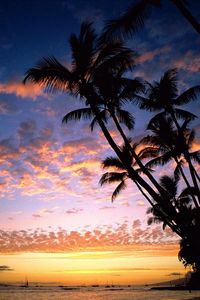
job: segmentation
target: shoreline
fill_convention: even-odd
[[[151,287],[150,290],[165,290],[180,291],[190,291],[188,292],[193,291],[200,291],[200,287],[196,288],[192,288],[185,286],[172,286],[174,287],[170,286],[161,286],[157,287]]]

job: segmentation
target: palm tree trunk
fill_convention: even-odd
[[[191,187],[188,180],[187,179],[183,170],[181,166],[179,166],[179,169],[184,180],[188,188],[191,189]],[[191,195],[191,196],[196,207],[197,208],[199,208],[199,205],[194,195]],[[177,164],[178,166],[179,164],[177,157],[174,157],[174,159]]]
[[[140,167],[143,172],[149,179],[153,185],[154,185],[161,195],[165,196],[166,191],[163,190],[163,189],[158,183],[155,179],[143,164],[135,152],[130,145],[130,144],[119,123],[117,118],[113,112],[112,110],[109,110],[110,113],[117,128],[124,141],[125,144],[128,148],[132,154],[139,167]],[[163,193],[164,191],[164,195]]]
[[[138,184],[145,189],[154,200],[157,203],[162,207],[165,207],[168,212],[165,217],[165,221],[166,223],[172,230],[174,232],[181,237],[183,237],[183,234],[181,229],[177,222],[178,218],[177,213],[174,208],[175,207],[169,207],[168,203],[165,202],[163,198],[161,198],[147,182],[125,161],[121,151],[112,138],[103,121],[100,117],[99,114],[98,108],[87,98],[91,108],[93,112],[96,117],[100,127],[106,139],[111,147],[115,152],[119,158],[122,162],[130,177],[134,183]],[[171,221],[168,220],[170,219],[166,216],[169,215],[171,220]]]
[[[133,166],[128,165],[126,161],[125,161],[121,151],[112,138],[105,125],[101,118],[99,117],[99,113],[97,108],[91,103],[90,105],[93,111],[96,116],[98,122],[104,135],[111,147],[115,152],[124,165],[124,166],[127,170],[131,179],[134,181],[138,182],[152,197],[156,202],[159,201],[160,201],[160,197],[158,195],[146,181],[131,167]]]
[[[196,176],[196,177],[200,183],[200,178],[196,170],[195,169],[194,167],[194,172]]]
[[[146,199],[150,204],[153,208],[154,207],[154,203],[152,201],[144,191],[140,185],[136,182],[135,183],[141,193]]]
[[[172,109],[170,112],[172,119],[176,126],[180,137],[182,141],[184,147],[183,152],[183,154],[188,164],[191,176],[194,186],[196,190],[198,201],[200,205],[200,190],[197,182],[195,173],[194,172],[194,168],[191,161],[189,152],[188,151],[186,143],[185,144],[185,139],[181,131],[181,129],[179,124],[177,120],[173,111]]]
[[[192,26],[196,32],[200,34],[200,24],[194,17],[187,8],[184,4],[182,0],[171,0],[174,5],[178,8],[181,13],[187,20]]]

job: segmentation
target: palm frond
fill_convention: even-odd
[[[200,152],[198,149],[197,151],[191,152],[190,151],[190,156],[193,161],[199,164],[200,164]]]
[[[164,125],[164,121],[166,121],[167,123],[166,114],[163,110],[162,112],[157,114],[153,117],[152,117],[147,126],[147,130],[152,130],[156,127],[157,128]],[[170,125],[170,129],[172,129],[172,122],[168,122],[167,126]]]
[[[174,68],[167,70],[164,74],[160,81],[160,91],[164,92],[162,94],[163,96],[167,95],[168,97],[168,101],[172,99],[174,100],[177,96],[178,91],[177,86],[177,68]]]
[[[195,187],[186,187],[181,193],[179,197],[182,197],[180,198],[187,196],[193,196],[191,195],[195,196],[197,193]]]
[[[160,165],[162,165],[162,166],[168,163],[172,158],[172,154],[169,152],[165,153],[164,154],[153,159],[146,163],[145,166],[146,167],[151,169]]]
[[[136,56],[136,53],[132,50],[126,47],[125,46],[123,41],[118,39],[116,40],[111,40],[106,43],[100,44],[98,48],[98,54],[95,60],[94,65],[94,69],[96,69],[102,65],[105,61],[109,61],[112,58],[121,53],[123,53],[128,57],[128,61],[129,59],[132,65]],[[126,68],[125,71],[127,70]]]
[[[127,111],[122,109],[120,109],[116,111],[120,124],[121,123],[125,124],[128,129],[130,130],[134,128],[135,123],[133,115]]]
[[[136,102],[139,96],[140,97],[137,93],[139,93],[144,92],[145,86],[144,88],[144,84],[142,80],[138,78],[134,79],[122,78],[121,82],[120,80],[121,87],[121,91],[119,95],[120,103],[124,104],[128,102],[132,102],[136,103]]]
[[[157,147],[150,147],[152,146],[148,147],[146,146],[145,148],[141,149],[137,155],[138,155],[138,157],[142,160],[148,158],[154,158],[158,156],[160,152],[160,149]]]
[[[200,93],[200,87],[199,85],[197,86],[192,87],[185,91],[179,96],[176,98],[175,103],[177,105],[181,105],[189,103],[189,102],[197,100]]]
[[[93,26],[92,28],[92,23],[88,22],[83,22],[81,25],[80,33],[78,37],[74,34],[73,33],[70,37],[70,44],[72,52],[72,60],[73,72],[80,74],[78,75],[84,77],[87,73],[88,70],[91,66],[94,59],[95,51],[95,46],[96,36]]]
[[[192,113],[191,112],[180,109],[175,108],[174,111],[175,116],[180,119],[187,120],[193,120],[198,117]]]
[[[159,181],[160,181],[161,186],[173,197],[175,197],[177,193],[177,187],[178,183],[174,177],[166,176],[167,175],[163,176],[162,176]]]
[[[99,116],[101,119],[102,120],[106,123],[107,122],[108,114],[107,110],[103,110],[99,112]],[[98,125],[98,120],[96,116],[95,116],[92,121],[90,125],[91,131],[93,131],[95,126]]]
[[[112,74],[118,73],[121,69],[132,70],[134,65],[134,57],[133,53],[129,48],[123,47],[122,47],[120,51],[114,55],[111,56],[106,58],[102,63],[97,66],[95,66],[95,73],[103,74],[108,72],[109,70],[114,73]]]
[[[122,181],[121,182],[118,186],[117,186],[112,195],[112,203],[114,201],[117,196],[118,196],[120,192],[126,188],[126,185],[124,180]]]
[[[81,108],[83,109],[78,109],[70,112],[65,115],[62,120],[62,123],[67,123],[72,120],[73,120],[77,121],[75,120],[86,119],[92,119],[90,118],[94,115],[91,108]]]
[[[52,92],[60,90],[63,91],[67,91],[69,88],[70,83],[73,82],[73,77],[72,73],[55,58],[53,57],[49,57],[47,58],[43,58],[35,67],[31,68],[25,73],[25,77],[23,81],[25,84],[27,81],[31,82],[36,83],[40,85],[46,89],[47,91]]]
[[[151,6],[158,6],[161,2],[158,0],[151,1],[147,0],[140,0],[138,3],[134,4],[120,17],[119,18],[108,21],[105,27],[102,35],[100,39],[101,43],[106,42],[110,39],[118,38],[122,39],[125,37],[129,37],[136,33],[144,26],[144,22],[147,17],[148,17]]]
[[[105,173],[101,176],[101,177],[99,181],[99,183],[101,186],[105,184],[108,184],[116,182],[120,182],[124,180],[127,176],[127,172],[107,172]]]
[[[102,161],[102,167],[105,168],[113,167],[118,169],[120,170],[124,170],[124,166],[121,161],[118,158],[110,156],[108,157]]]

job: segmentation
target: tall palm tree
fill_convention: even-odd
[[[90,23],[83,23],[78,37],[73,33],[70,38],[70,44],[72,52],[72,65],[70,69],[60,63],[56,58],[45,58],[39,62],[37,66],[28,70],[25,77],[24,82],[30,81],[39,84],[47,90],[51,92],[59,90],[69,93],[75,96],[79,96],[85,103],[84,110],[80,110],[71,114],[70,118],[90,117],[94,115],[103,133],[109,144],[123,164],[132,180],[141,186],[153,198],[159,203],[164,201],[153,187],[145,181],[124,157],[120,149],[110,134],[103,119],[101,114],[100,105],[105,105],[104,98],[102,104],[102,98],[99,92],[99,88],[98,79],[101,74],[118,74],[122,68],[126,66],[126,70],[132,70],[134,59],[134,53],[123,45],[123,43],[118,40],[109,42],[100,46],[97,42],[97,37]],[[68,117],[64,117],[65,122]]]
[[[183,263],[185,267],[190,266],[195,273],[193,280],[189,284],[193,287],[199,287],[200,269],[200,258],[199,254],[200,250],[200,245],[199,238],[200,232],[199,209],[192,205],[192,200],[189,189],[183,190],[178,196],[178,178],[166,176],[160,178],[160,183],[166,190],[170,190],[171,197],[166,201],[172,202],[174,206],[178,212],[180,217],[180,222],[182,222],[182,226],[184,234],[180,242],[180,249],[178,255],[179,260]],[[150,225],[154,223],[163,223],[163,230],[166,226],[166,223],[162,216],[162,208],[156,203],[155,206],[153,206],[147,210],[147,213],[152,215],[148,220],[148,224]],[[198,283],[194,282],[196,277],[198,277]],[[166,196],[166,200],[169,194],[169,192]]]
[[[112,170],[105,173],[101,176],[100,183],[102,185],[115,183],[119,183],[113,192],[112,197],[113,202],[120,192],[126,188],[126,182],[130,177],[123,164],[117,157],[110,156],[102,161],[102,167],[107,169],[111,168]],[[180,235],[182,231],[180,224],[180,216],[178,216],[179,222],[178,225],[176,213],[172,207],[174,208],[173,203],[167,200],[173,198],[173,192],[171,195],[171,190],[166,188],[161,184],[163,190],[165,194],[165,201],[159,203],[159,204],[152,199],[147,195],[142,187],[138,184],[136,184],[138,188],[142,194],[151,205],[153,211],[157,211],[159,207],[159,213],[160,219],[174,231],[177,232],[178,230]],[[139,150],[140,144],[135,143],[131,146],[137,153],[138,157],[142,160],[153,156],[153,155],[157,156],[157,150],[153,147],[147,147]],[[132,155],[132,151],[124,145],[121,148],[124,155],[131,165],[135,166],[138,173],[142,173],[142,171],[135,160]],[[146,166],[146,167],[151,173],[153,170]]]
[[[161,117],[159,118],[155,118],[153,122],[150,122],[146,129],[151,130],[151,134],[150,134],[142,139],[141,142],[157,149],[157,156],[154,155],[154,158],[146,163],[146,167],[152,168],[158,165],[165,165],[173,159],[176,163],[177,167],[176,167],[174,172],[175,176],[179,178],[179,174],[181,174],[183,179],[185,182],[187,187],[192,190],[189,182],[184,172],[183,168],[184,162],[182,140],[177,130],[174,129],[173,122],[170,117]],[[185,121],[181,127],[181,131],[185,139],[189,152],[191,159],[200,164],[200,151],[196,151],[190,152],[194,141],[195,135],[194,130],[189,130],[187,127],[188,121]],[[192,195],[193,200],[196,206],[196,207],[200,207],[194,195]]]
[[[179,108],[182,105],[197,100],[200,93],[200,86],[195,86],[188,89],[179,95],[178,93],[177,80],[177,69],[169,69],[161,78],[159,82],[147,83],[146,97],[137,97],[137,103],[141,109],[143,109],[156,112],[161,111],[160,113],[155,116],[151,119],[150,123],[155,121],[158,118],[165,116],[170,116],[174,123],[178,131],[181,142],[182,150],[185,158],[188,163],[189,168],[193,183],[196,189],[198,194],[199,202],[200,204],[200,190],[197,181],[199,178],[191,161],[191,157],[190,157],[187,144],[179,123],[178,119],[188,120],[192,120],[197,117],[190,112],[184,110]]]
[[[170,190],[170,193],[167,193],[166,197],[166,201],[168,202],[172,202],[174,206],[179,213],[180,217],[180,222],[182,222],[182,226],[186,229],[190,226],[191,218],[194,209],[192,199],[188,189],[184,189],[178,196],[178,183],[179,179],[177,177],[164,175],[160,179],[160,183],[165,190],[168,191]],[[150,208],[147,210],[147,214],[152,214],[152,215],[148,220],[148,224],[150,225],[153,223],[163,223],[163,228],[165,228],[167,224],[163,221],[162,216],[160,213],[160,209],[162,212],[162,208],[157,204],[155,204],[155,206]]]
[[[128,102],[134,101],[134,99],[138,97],[138,93],[144,92],[144,84],[141,80],[135,79],[130,79],[123,77],[124,72],[127,71],[126,66],[121,65],[118,73],[114,74],[109,71],[105,70],[102,74],[98,74],[97,79],[95,82],[98,85],[99,93],[103,99],[102,101],[104,104],[106,109],[113,120],[117,130],[121,136],[123,141],[126,146],[131,152],[138,165],[144,173],[162,195],[162,189],[147,168],[143,164],[141,160],[137,155],[134,150],[134,148],[130,146],[129,142],[120,123],[125,123],[128,129],[133,129],[134,121],[130,113],[126,111],[122,110],[122,105]],[[102,110],[102,116],[105,120],[105,114]],[[94,118],[92,125],[94,124]]]
[[[128,10],[121,16],[115,19],[108,21],[105,27],[103,35],[101,40],[108,40],[111,38],[121,37],[119,38],[129,37],[133,35],[139,31],[144,25],[146,20],[149,16],[152,9],[157,8],[161,8],[162,4],[162,0],[138,0],[137,2],[132,4]],[[176,7],[186,20],[189,22],[196,32],[200,34],[200,24],[191,13],[188,8],[184,0],[170,0]]]

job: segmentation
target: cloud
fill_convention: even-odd
[[[137,203],[138,206],[142,206],[142,207],[146,205],[146,203],[142,200],[138,200]]]
[[[168,276],[181,276],[183,274],[179,272],[173,272],[167,275]]]
[[[8,266],[4,265],[0,265],[0,272],[5,271],[15,271],[13,269]]]
[[[39,228],[32,231],[28,230],[10,231],[0,231],[0,253],[18,253],[26,251],[33,252],[61,252],[79,250],[83,249],[88,251],[96,249],[102,250],[107,248],[113,251],[116,246],[118,250],[128,247],[136,247],[137,249],[141,249],[145,246],[146,251],[152,253],[152,249],[168,249],[168,255],[172,252],[174,253],[174,249],[177,248],[178,239],[176,235],[169,230],[162,231],[161,226],[155,226],[144,228],[143,229],[140,220],[134,220],[133,225],[129,226],[127,222],[122,223],[117,226],[100,226],[91,230],[85,229],[70,231],[60,228],[58,230],[49,232]],[[65,213],[73,214],[79,213],[82,209],[73,209]],[[35,214],[36,219],[41,217]]]
[[[20,110],[17,107],[10,99],[6,100],[1,99],[0,102],[0,114],[3,115],[8,115],[17,113]]]
[[[47,97],[46,93],[45,95],[42,88],[42,87],[38,85],[34,84],[28,83],[25,85],[21,82],[15,81],[9,81],[11,82],[4,83],[0,83],[0,93],[5,94],[14,94],[18,97],[23,98],[29,98],[33,100],[37,100],[35,99],[40,96]]]
[[[78,197],[84,193],[93,194],[92,186],[96,172],[100,173],[100,163],[98,157],[105,149],[104,145],[101,145],[101,141],[91,137],[77,138],[63,143],[59,142],[52,127],[46,127],[39,128],[34,120],[28,120],[20,123],[16,135],[9,138],[0,140],[0,183],[2,191],[1,197],[6,197],[11,199],[18,191],[23,195],[30,196],[37,195],[46,199],[60,198],[64,198],[68,195]],[[98,185],[98,177],[94,180]],[[77,184],[77,188],[73,187]],[[42,213],[38,212],[39,216]]]
[[[173,64],[176,68],[181,69],[185,71],[186,71],[191,74],[196,73],[200,71],[200,55],[191,51],[187,51],[184,55],[180,55],[182,56],[175,59],[174,58]]]
[[[77,214],[83,211],[83,209],[73,208],[72,209],[66,210],[65,213],[68,214]]]
[[[33,214],[31,215],[35,218],[40,218],[43,217],[39,214]]]
[[[151,51],[148,51],[144,53],[137,58],[136,63],[142,64],[146,62],[152,61],[157,56],[161,56],[159,55],[165,54],[171,51],[171,47],[169,46],[164,46],[166,47],[158,48],[157,48]]]
[[[104,207],[100,207],[99,210],[109,210],[112,209],[110,210],[117,208],[113,206],[102,206]]]

